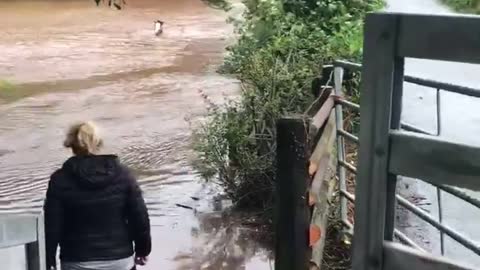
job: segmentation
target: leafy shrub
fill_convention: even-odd
[[[238,206],[270,208],[272,200],[272,193],[275,183],[275,122],[282,116],[294,114],[302,114],[314,100],[310,87],[312,79],[319,76],[323,65],[339,58],[359,61],[362,53],[362,23],[365,13],[381,8],[383,2],[379,0],[292,0],[288,1],[274,0],[242,0],[246,8],[244,15],[245,21],[237,27],[238,40],[236,44],[228,48],[228,52],[222,71],[237,75],[242,84],[239,99],[220,106],[211,104],[205,123],[195,131],[194,149],[198,155],[195,166],[205,178],[219,183]]]
[[[455,10],[459,12],[472,13],[479,14],[480,12],[480,0],[442,0],[445,4],[451,7]]]

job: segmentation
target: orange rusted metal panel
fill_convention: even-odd
[[[317,243],[320,240],[322,235],[321,228],[316,225],[312,224],[311,226],[310,224],[309,237],[309,246],[311,247]]]

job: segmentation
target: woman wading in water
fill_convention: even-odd
[[[145,265],[151,249],[150,225],[148,213],[139,187],[136,180],[129,170],[119,162],[117,156],[111,155],[98,155],[103,143],[94,124],[89,122],[71,126],[65,139],[64,146],[71,149],[74,155],[65,162],[62,168],[52,174],[49,184],[44,208],[45,218],[47,269],[56,269],[56,256],[57,246],[60,246],[61,270],[128,270],[135,269],[135,264]]]

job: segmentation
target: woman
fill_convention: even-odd
[[[65,162],[62,168],[53,173],[49,182],[44,209],[45,213],[45,218],[47,269],[56,269],[56,256],[57,246],[60,246],[61,270],[128,270],[135,269],[135,264],[144,265],[151,250],[150,223],[146,207],[139,187],[134,177],[125,166],[121,164],[115,155],[98,155],[103,143],[94,124],[90,122],[72,125],[67,134],[64,146],[71,149],[74,155]]]

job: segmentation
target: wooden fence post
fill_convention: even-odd
[[[275,256],[275,270],[301,270],[308,269],[309,257],[310,250],[308,245],[309,212],[307,191],[310,181],[308,173],[308,124],[303,118],[284,118],[277,121],[277,140],[276,203],[276,233]]]

